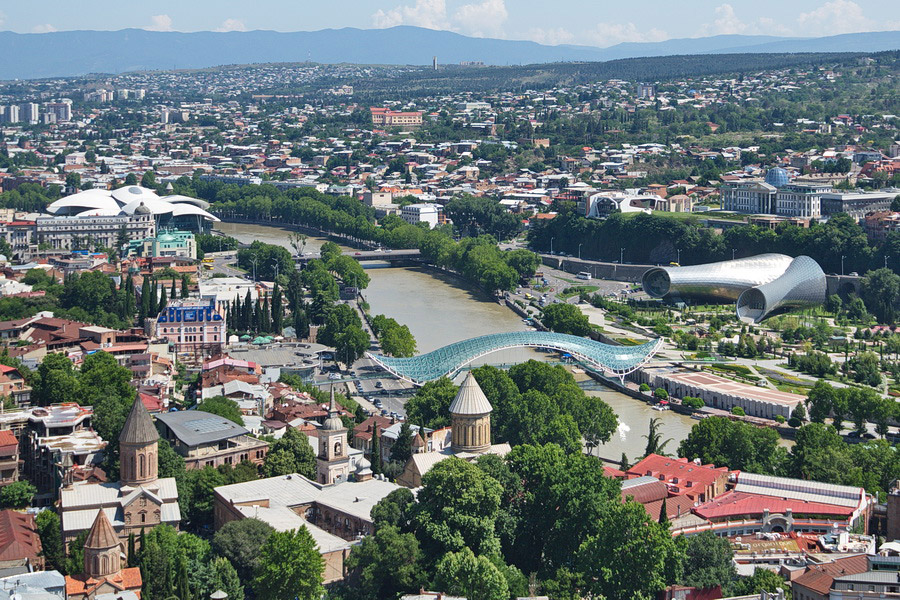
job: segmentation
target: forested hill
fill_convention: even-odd
[[[571,86],[612,79],[632,81],[670,81],[682,78],[724,74],[754,73],[771,69],[831,67],[856,61],[870,60],[877,64],[895,65],[900,57],[900,50],[867,55],[858,53],[752,54],[687,55],[624,59],[602,62],[557,63],[498,67],[447,67],[437,72],[427,69],[404,71],[394,76],[349,79],[327,78],[311,83],[310,87],[327,87],[346,82],[354,85],[356,99],[378,98],[381,94],[404,97],[465,90],[480,92],[504,91],[513,92],[559,86]],[[268,91],[279,93],[289,93],[310,90],[275,87]]]
[[[0,79],[20,79],[168,69],[194,69],[234,64],[310,61],[326,64],[430,65],[434,56],[442,66],[476,61],[487,65],[522,65],[563,61],[607,61],[625,58],[698,54],[753,53],[792,53],[834,51],[874,52],[900,49],[900,32],[890,31],[856,33],[816,38],[781,38],[769,36],[723,35],[698,38],[675,39],[651,43],[625,43],[606,48],[567,45],[551,46],[530,41],[469,37],[453,32],[406,26],[382,29],[362,29],[350,28],[287,32],[266,31],[198,32],[152,31],[133,29],[114,31],[65,31],[37,34],[0,32]]]

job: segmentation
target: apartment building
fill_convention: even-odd
[[[407,112],[394,111],[387,108],[372,107],[370,110],[372,118],[373,125],[385,127],[417,127],[422,125],[423,121],[423,114],[421,111]]]

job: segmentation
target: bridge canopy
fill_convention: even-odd
[[[390,373],[414,384],[419,385],[447,376],[452,377],[468,364],[490,353],[511,348],[526,347],[549,349],[569,354],[587,366],[621,377],[635,370],[650,359],[658,349],[663,340],[654,340],[637,346],[615,346],[572,335],[549,332],[525,331],[486,335],[454,343],[422,355],[406,358],[396,358],[368,352],[367,356]]]

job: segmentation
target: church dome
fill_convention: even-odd
[[[344,429],[343,421],[336,414],[332,414],[328,419],[326,419],[323,425],[322,430],[327,431],[338,431]]]
[[[492,412],[492,407],[471,371],[470,370],[449,409],[450,415],[483,415]]]
[[[140,398],[137,398],[134,402],[120,434],[119,439],[120,443],[131,444],[150,444],[158,441],[159,435],[147,410]]]
[[[767,171],[765,178],[765,182],[776,188],[781,188],[789,183],[789,177],[787,171],[784,169],[779,167],[775,167]]]

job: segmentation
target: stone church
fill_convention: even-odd
[[[119,437],[120,461],[120,478],[118,482],[99,483],[64,481],[60,493],[59,509],[62,523],[63,539],[66,546],[82,531],[91,530],[100,510],[123,544],[132,532],[137,538],[142,530],[149,530],[163,522],[178,528],[181,519],[175,478],[158,478],[158,445],[159,435],[147,410],[140,400],[135,400]]]
[[[509,444],[491,444],[491,415],[493,408],[471,371],[467,375],[449,409],[451,420],[451,443],[449,448],[428,452],[415,452],[406,464],[403,472],[397,479],[398,484],[411,488],[419,488],[422,484],[422,478],[434,465],[452,456],[471,461],[484,454],[494,454],[502,456],[512,450]]]
[[[100,595],[113,594],[118,598],[129,598],[128,591],[136,599],[140,597],[142,578],[139,567],[123,567],[124,556],[122,543],[103,510],[97,510],[94,522],[84,544],[84,573],[66,576],[66,596],[68,600],[92,600]]]

